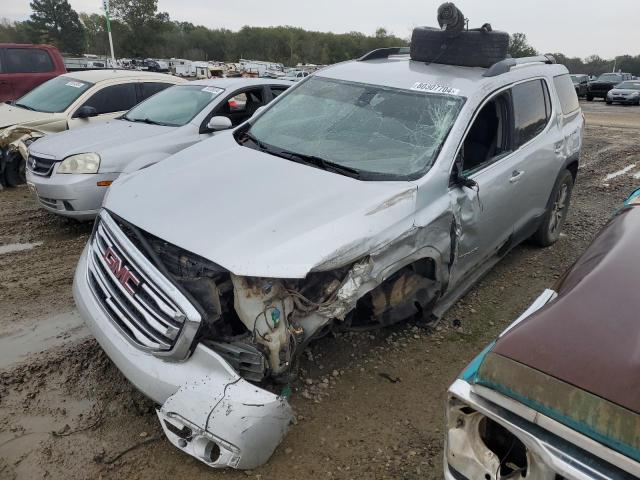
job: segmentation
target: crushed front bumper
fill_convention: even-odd
[[[229,467],[243,469],[252,469],[266,462],[285,436],[292,419],[292,412],[287,400],[243,380],[216,352],[199,343],[190,358],[182,363],[168,362],[141,351],[124,338],[95,298],[87,279],[87,249],[85,248],[77,266],[73,287],[73,293],[79,312],[103,349],[124,375],[144,394],[161,405],[157,412],[162,428],[173,445],[210,466],[218,468]]]
[[[37,175],[27,169],[26,176],[27,183],[38,199],[40,204],[47,210],[56,214],[80,220],[91,220],[96,216],[100,209],[103,199],[108,187],[104,186],[98,186],[97,183],[103,181],[112,182],[120,175],[116,173],[78,174],[57,174],[53,172],[48,176]]]

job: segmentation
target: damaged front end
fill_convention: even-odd
[[[6,128],[0,132],[0,184],[8,184],[5,186],[15,186],[19,183],[24,183],[24,167],[28,157],[28,149],[29,145],[46,134],[46,133],[37,129],[19,125],[15,125]],[[11,171],[11,175],[6,174]]]
[[[304,279],[282,279],[239,276],[208,260],[158,238],[103,210],[98,217],[92,237],[77,270],[74,294],[81,313],[103,348],[129,380],[147,395],[161,404],[158,415],[166,435],[175,446],[213,467],[254,468],[267,460],[285,435],[292,418],[291,408],[285,398],[269,391],[279,389],[274,383],[288,383],[295,377],[297,361],[308,343],[334,329],[368,329],[388,325],[415,316],[422,316],[440,295],[440,282],[436,277],[435,263],[425,259],[416,261],[408,252],[415,252],[416,231],[408,234],[392,247],[374,249],[358,261],[328,263],[330,270],[310,272]]]

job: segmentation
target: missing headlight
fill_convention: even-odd
[[[526,477],[528,467],[527,450],[524,444],[514,435],[505,428],[491,419],[484,417],[480,422],[478,426],[479,434],[483,442],[498,458],[500,462],[498,469],[494,478],[512,478],[513,475],[519,473],[522,477]]]

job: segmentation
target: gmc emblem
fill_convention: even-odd
[[[127,266],[125,266],[119,256],[109,247],[104,254],[103,257],[112,273],[128,293],[133,296],[135,294],[134,287],[136,287],[140,284],[140,280],[131,272]]]

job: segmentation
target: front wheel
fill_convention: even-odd
[[[592,100],[593,102],[593,96],[588,94],[586,95],[587,101],[591,102]]]
[[[568,212],[574,181],[572,174],[568,170],[564,170],[557,180],[551,195],[541,224],[532,238],[533,243],[542,247],[550,246],[558,240]]]
[[[4,172],[4,183],[6,187],[15,187],[26,182],[25,167],[25,162],[22,156],[19,152],[11,152],[5,157],[6,161]]]

